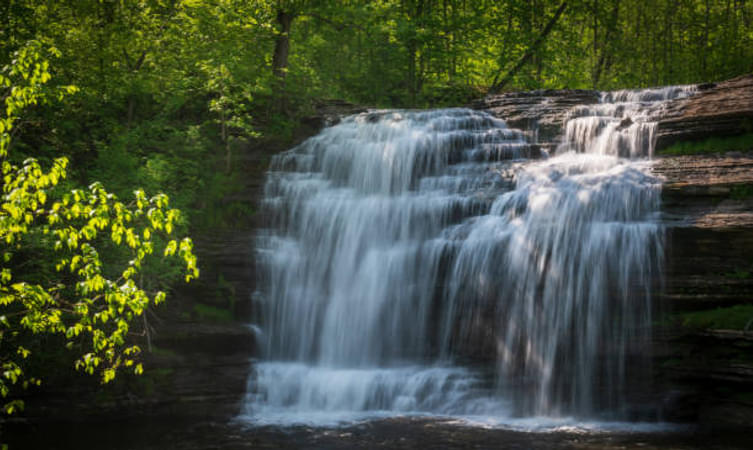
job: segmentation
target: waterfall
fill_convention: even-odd
[[[658,221],[660,182],[649,171],[656,117],[666,99],[692,94],[691,86],[661,89],[604,93],[600,104],[573,108],[568,117],[562,142],[551,156],[532,143],[528,132],[508,128],[504,122],[483,112],[464,109],[424,111],[378,111],[352,116],[273,159],[262,198],[269,226],[259,233],[257,248],[260,275],[259,304],[264,359],[253,363],[242,417],[256,421],[310,421],[320,417],[342,420],[397,413],[503,417],[620,415],[626,400],[626,376],[631,376],[650,339],[651,291],[663,257],[663,235]]]

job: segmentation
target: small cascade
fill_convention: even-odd
[[[694,85],[638,90],[624,90],[601,93],[600,104],[575,107],[567,116],[564,141],[557,152],[569,150],[583,153],[619,156],[625,158],[652,157],[655,138],[656,120],[661,115],[666,100],[686,97],[695,93],[696,89]]]
[[[250,421],[289,423],[407,414],[509,418],[525,416],[624,417],[628,377],[648,342],[650,330],[650,295],[663,253],[662,229],[657,223],[660,183],[648,171],[653,139],[653,119],[665,99],[693,93],[691,88],[603,93],[601,104],[575,108],[566,123],[564,140],[553,157],[541,152],[525,131],[512,129],[486,113],[464,109],[425,111],[381,111],[352,116],[273,159],[262,200],[270,225],[258,234],[257,253],[261,276],[259,293],[264,360],[253,364],[242,418]]]

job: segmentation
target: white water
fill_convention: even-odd
[[[459,109],[418,112],[396,111],[355,115],[274,159],[265,190],[264,200],[271,226],[259,236],[258,260],[262,275],[260,337],[264,337],[264,362],[253,363],[242,419],[257,423],[329,423],[395,415],[422,414],[462,417],[477,423],[504,423],[521,427],[568,426],[588,418],[624,418],[629,385],[626,376],[645,376],[628,365],[646,351],[650,329],[650,292],[661,261],[663,239],[658,220],[660,182],[648,172],[655,124],[650,121],[665,99],[691,93],[691,88],[627,91],[603,94],[601,104],[573,109],[566,125],[566,134],[554,157],[541,160],[524,159],[537,154],[526,142],[526,135],[481,112]]]

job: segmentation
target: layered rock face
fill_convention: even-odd
[[[698,92],[693,96],[671,100],[652,112],[653,119],[657,120],[656,141],[656,150],[661,150],[677,142],[705,139],[714,136],[718,137],[753,132],[753,75],[747,75],[718,83],[708,83],[695,86]],[[512,127],[526,129],[538,134],[538,141],[543,144],[555,144],[564,132],[563,127],[568,114],[574,107],[599,103],[600,92],[591,90],[567,90],[540,90],[525,92],[513,92],[485,97],[473,103],[472,108],[484,110],[504,120]]]
[[[503,119],[510,127],[529,130],[534,134],[533,138],[542,145],[553,147],[557,140],[562,134],[567,115],[574,107],[578,106],[595,104],[599,102],[600,92],[591,90],[538,90],[525,92],[511,92],[498,95],[488,96],[473,103],[472,108],[486,111],[496,117]]]
[[[753,75],[747,75],[716,84],[699,85],[699,92],[692,97],[678,100],[667,105],[667,109],[660,112],[660,118],[658,126],[656,148],[660,150],[676,142],[683,141],[705,139],[712,136],[729,136],[753,131]]]
[[[753,420],[753,292],[753,153],[727,155],[663,157],[656,162],[653,170],[666,178],[663,194],[663,215],[667,225],[668,249],[666,261],[665,286],[660,297],[660,320],[656,329],[657,372],[660,383],[673,400],[666,405],[669,418],[699,421],[716,425],[752,426]]]
[[[675,391],[677,402],[670,406],[670,413],[712,424],[753,426],[753,153],[734,152],[711,155],[663,156],[655,164],[654,171],[664,176],[663,201],[664,220],[668,227],[668,249],[665,278],[666,284],[661,297],[664,319],[658,330],[658,374],[667,387]],[[749,133],[753,128],[753,76],[748,75],[713,85],[699,86],[700,91],[694,96],[669,103],[658,124],[656,145],[659,150],[677,142]]]
[[[753,151],[722,154],[663,156],[660,151],[675,143],[733,136],[753,131],[753,74],[714,84],[697,85],[695,95],[669,101],[650,112],[651,120],[656,121],[655,148],[659,152],[653,168],[654,173],[664,178],[662,197],[662,219],[667,231],[667,249],[664,272],[656,302],[654,342],[656,390],[654,400],[664,404],[663,413],[669,419],[698,421],[718,425],[753,426]],[[592,91],[559,90],[501,94],[478,101],[472,106],[485,110],[515,126],[527,128],[551,149],[563,139],[565,118],[576,105],[598,103],[599,93]]]

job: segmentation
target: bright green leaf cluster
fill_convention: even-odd
[[[60,195],[55,186],[66,176],[67,158],[57,158],[46,172],[35,159],[28,159],[18,166],[7,161],[11,130],[24,108],[44,100],[43,85],[50,79],[49,65],[39,44],[31,44],[17,53],[13,65],[0,77],[0,82],[7,90],[0,142],[3,181],[0,202],[0,246],[3,254],[0,278],[0,396],[9,398],[13,386],[39,384],[39,379],[26,377],[23,362],[32,352],[18,343],[17,337],[24,334],[55,334],[64,336],[67,348],[85,348],[74,364],[77,369],[90,374],[99,373],[104,384],[115,378],[118,369],[128,367],[138,374],[144,369],[135,360],[141,351],[129,337],[131,323],[151,306],[164,302],[165,292],[146,292],[139,281],[145,259],[154,254],[181,261],[186,282],[198,277],[199,273],[191,239],[172,236],[181,212],[170,208],[168,196],[161,194],[150,197],[142,190],[136,190],[131,202],[122,202],[98,183]],[[19,264],[15,256],[32,237],[47,243],[55,252],[57,277],[43,282],[31,282],[14,277],[12,268]],[[106,268],[98,249],[111,244],[128,249],[131,259],[120,269]],[[23,406],[18,400],[11,400],[4,405],[5,413],[13,413]],[[66,87],[64,92],[75,92],[74,88]],[[10,80],[19,80],[15,86]]]

